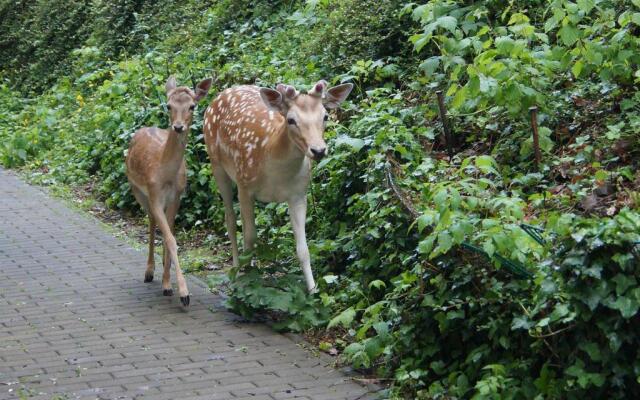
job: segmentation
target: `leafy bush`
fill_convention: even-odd
[[[49,87],[57,78],[70,72],[66,59],[71,50],[81,45],[88,36],[91,17],[90,5],[85,1],[71,0],[34,1],[26,0],[5,0],[0,3],[0,38],[0,72],[14,84],[27,93],[40,92]]]
[[[328,65],[323,66],[326,73],[349,70],[359,60],[376,60],[403,57],[409,54],[409,47],[403,27],[407,22],[407,18],[399,12],[404,2],[397,0],[385,0],[374,2],[364,0],[328,1],[310,1],[305,8],[287,17],[298,25],[314,24],[319,27],[309,34],[299,38],[298,52],[314,60],[321,60]]]

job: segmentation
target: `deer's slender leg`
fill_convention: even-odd
[[[176,268],[176,274],[178,282],[178,289],[181,301],[183,305],[187,306],[190,300],[188,290],[184,282],[184,280],[177,255],[177,243],[169,225],[162,206],[157,200],[152,197],[150,200],[150,211],[153,215],[159,228],[162,233],[164,242],[170,258],[171,262]],[[183,284],[180,284],[181,280]]]
[[[306,196],[304,196],[293,199],[288,202],[290,216],[294,235],[296,242],[296,252],[300,262],[306,282],[307,288],[310,293],[314,293],[316,291],[316,287],[310,263],[310,256],[307,244],[305,228],[307,203]]]
[[[246,189],[238,185],[238,195],[243,226],[243,251],[252,251],[256,241],[256,232],[254,210],[254,200]]]
[[[173,292],[170,281],[170,273],[171,261],[170,254],[167,248],[165,241],[163,241],[163,280],[162,284],[163,290],[163,296],[172,296]]]
[[[218,188],[220,194],[223,200],[225,211],[225,219],[228,234],[231,245],[233,265],[234,267],[238,267],[239,263],[238,258],[238,247],[236,234],[237,230],[236,214],[233,208],[233,196],[232,183],[230,178],[224,170],[220,167],[213,167],[213,172]]]
[[[149,211],[149,202],[147,197],[133,182],[129,181],[134,196],[138,202],[147,213],[149,220],[149,241],[148,252],[147,269],[146,267],[144,282],[152,282],[155,268],[154,254],[155,236],[155,231],[156,225],[153,216]]]
[[[166,215],[168,224],[173,236],[175,237],[175,220],[180,204],[179,192],[173,201],[167,206]],[[163,288],[168,288],[171,292],[170,275],[171,260],[167,251],[167,255],[165,260],[163,278]],[[186,282],[180,268],[176,264],[176,276],[179,292],[182,293],[188,292]]]
[[[152,282],[154,277],[154,268],[155,270],[154,252],[155,232],[156,226],[155,221],[152,215],[149,213],[149,241],[148,252],[147,269],[146,269],[144,282]]]
[[[162,280],[163,294],[165,296],[173,296],[173,291],[171,286],[170,277],[171,258],[165,242],[163,240],[163,282]],[[174,228],[169,219],[168,214],[168,206],[165,214],[167,217],[167,222],[169,223],[171,231],[175,238],[175,233]]]

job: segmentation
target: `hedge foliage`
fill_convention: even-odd
[[[270,85],[283,81],[303,88],[322,78],[357,84],[353,96],[328,126],[331,155],[316,165],[309,197],[309,244],[321,294],[311,297],[304,292],[285,206],[269,204],[258,211],[260,269],[230,272],[230,307],[247,316],[267,311],[278,316],[278,328],[300,330],[328,328],[320,348],[337,348],[346,362],[389,380],[388,398],[559,399],[640,397],[639,310],[640,175],[638,171],[640,98],[637,94],[640,35],[640,0],[484,0],[440,0],[412,3],[396,0],[332,0],[235,2],[117,0],[113,2],[1,2],[1,14],[0,162],[7,167],[27,167],[42,183],[75,185],[93,181],[96,192],[110,207],[137,210],[124,176],[123,153],[133,132],[142,125],[166,125],[162,85],[170,73],[187,85],[206,76],[215,77],[215,92],[238,83]],[[201,132],[201,106],[188,151],[189,189],[182,203],[178,224],[224,234],[223,212],[210,171]],[[443,89],[456,140],[454,158],[446,156],[434,91]],[[537,106],[543,164],[535,170],[528,107]]]

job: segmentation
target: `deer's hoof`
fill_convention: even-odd
[[[147,272],[146,274],[145,272],[144,282],[147,283],[152,282],[154,277],[152,273]]]
[[[173,294],[173,290],[171,289],[164,289],[163,292],[163,296],[172,296]]]
[[[184,307],[189,306],[190,302],[190,297],[188,294],[187,296],[181,297],[180,298],[181,303],[182,303]]]

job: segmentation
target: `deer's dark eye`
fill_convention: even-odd
[[[192,105],[188,108],[192,111],[196,110],[195,109],[195,105]]]
[[[292,118],[288,118],[287,121],[288,124],[291,125],[295,125],[293,126],[297,125],[297,124],[296,120]]]
[[[327,120],[328,122],[329,116],[328,114],[325,114],[323,120],[324,118],[325,123]]]
[[[171,111],[171,106],[169,105],[167,105],[167,110],[170,111]]]

